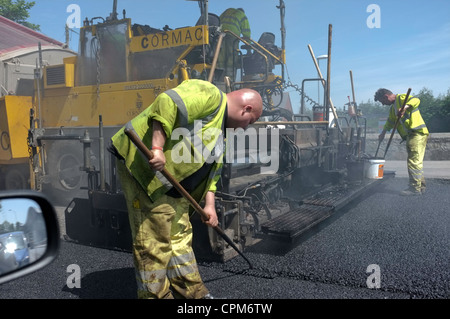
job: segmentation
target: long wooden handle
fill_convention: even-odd
[[[405,99],[401,108],[398,115],[397,114],[397,119],[396,121],[389,140],[387,146],[385,150],[384,157],[382,158],[385,158],[390,145],[394,134],[395,134],[395,132],[402,116],[403,115],[401,115],[407,103],[411,90],[411,88],[409,88],[406,95]]]
[[[203,209],[197,202],[167,170],[165,167],[161,172],[168,181],[179,191],[182,196],[186,198],[197,212],[201,215],[204,220],[209,220],[209,217]],[[147,147],[137,135],[133,131],[126,128],[124,132],[136,146],[149,160],[153,158],[153,152],[147,148]],[[242,253],[236,245],[225,233],[219,226],[212,227],[228,244],[246,260],[252,270],[253,266],[246,256]]]
[[[323,76],[321,71],[317,60],[315,56],[312,48],[311,45],[308,44],[308,48],[310,52],[311,56],[317,71],[320,79],[323,79]],[[338,116],[335,107],[329,94],[327,94],[328,99],[329,101],[330,107],[336,120],[336,123],[339,130],[342,134],[342,130],[339,123],[338,118]],[[326,84],[322,81],[321,80],[324,90],[327,90],[327,88]]]
[[[352,69],[348,72],[350,73],[351,87],[352,89],[353,105],[355,113],[355,119],[356,127],[359,128],[359,122],[357,114],[357,107],[355,93],[353,77]]]
[[[220,33],[217,45],[216,46],[215,53],[213,59],[212,65],[210,71],[209,78],[208,76],[208,80],[211,84],[213,82],[214,74],[214,73],[216,69],[218,58],[221,48],[223,39],[225,35],[225,33]]]
[[[206,220],[209,220],[209,217],[200,205],[196,201],[168,171],[165,167],[161,172],[164,176],[180,193],[184,197],[189,200],[189,201],[197,212]],[[125,129],[125,133],[138,148],[149,160],[153,158],[153,152],[149,149],[147,147],[137,135],[132,131],[128,129]]]

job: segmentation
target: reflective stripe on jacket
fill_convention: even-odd
[[[143,141],[151,149],[152,139],[152,128],[151,124],[153,120],[160,122],[166,135],[166,142],[164,146],[164,153],[167,161],[165,168],[176,180],[180,182],[200,169],[205,162],[212,163],[209,178],[200,182],[196,189],[191,195],[198,201],[202,200],[207,191],[215,192],[217,183],[220,178],[223,162],[223,146],[224,119],[227,101],[226,95],[215,86],[207,81],[197,80],[186,80],[177,87],[160,94],[151,105],[117,132],[112,138],[112,142],[117,151],[125,160],[125,165],[143,188],[147,190],[148,196],[154,201],[169,190],[171,186],[161,173],[153,171],[150,167],[146,158],[137,149],[125,134],[123,130],[127,127],[133,130]]]
[[[402,118],[401,118],[397,127],[398,132],[402,138],[402,139],[406,139],[408,134],[413,131],[421,133],[429,136],[429,132],[423,119],[420,113],[419,109],[420,99],[410,96],[406,104],[410,106],[406,111]],[[397,114],[398,110],[402,107],[407,94],[401,94],[396,96],[395,104],[393,103],[389,113],[389,117],[384,127],[385,131],[390,131],[394,127],[397,120]]]
[[[225,10],[220,17],[220,19],[223,31],[227,30],[231,31],[240,37],[241,34],[245,37],[251,38],[251,32],[249,23],[248,19],[243,11],[238,9],[230,8]]]

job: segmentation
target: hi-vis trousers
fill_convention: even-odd
[[[428,136],[421,133],[416,132],[412,132],[407,135],[406,147],[408,156],[407,163],[409,178],[409,187],[417,191],[424,191],[426,187],[424,175],[423,170],[423,161],[425,153]]]
[[[180,298],[199,299],[210,293],[204,285],[200,276],[192,247],[192,228],[188,214],[189,202],[183,198],[173,198],[169,196],[163,196],[153,203],[138,183],[131,175],[122,161],[117,160],[117,170],[126,199],[133,242],[133,252],[136,275],[138,298],[163,298],[167,299]]]
[[[236,64],[236,67],[239,67],[239,63],[237,57],[237,51],[239,48],[239,44],[235,37],[228,34],[224,37],[221,49],[219,55],[217,63],[218,68],[224,69],[223,76],[229,76],[233,82],[235,78],[235,74],[233,66]]]

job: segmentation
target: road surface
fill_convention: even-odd
[[[428,192],[421,197],[402,197],[397,194],[407,186],[407,178],[395,177],[384,182],[319,225],[306,233],[293,244],[266,240],[248,249],[246,254],[256,268],[248,271],[246,262],[240,256],[224,264],[200,262],[200,271],[207,286],[213,295],[224,298],[241,300],[300,299],[450,299],[450,234],[449,230],[450,220],[450,179],[428,179]],[[128,252],[112,251],[63,242],[59,256],[51,265],[28,276],[0,286],[0,299],[36,298],[49,299],[134,299],[136,286],[131,256]]]

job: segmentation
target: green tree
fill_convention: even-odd
[[[436,111],[437,111],[436,106],[436,100],[434,97],[432,90],[429,89],[424,87],[416,94],[412,94],[416,97],[420,99],[420,106],[421,114],[423,118],[426,123],[430,121],[430,119],[434,116]]]
[[[448,90],[446,95],[440,95],[438,98],[434,97],[432,90],[424,87],[417,94],[413,93],[412,95],[420,99],[420,112],[428,128],[431,133],[438,132],[450,132],[450,89]],[[372,131],[378,129],[378,121],[382,118],[387,118],[390,110],[390,106],[385,106],[378,102],[375,102],[370,99],[366,102],[362,102],[358,105],[358,109],[367,122],[367,128]]]
[[[440,96],[437,98],[434,97],[432,91],[424,87],[416,96],[421,100],[420,106],[421,114],[430,132],[450,132],[450,90],[448,90],[446,96]]]
[[[438,98],[434,97],[432,90],[424,87],[417,93],[411,94],[415,97],[419,98],[421,102],[419,107],[422,116],[428,128],[431,133],[438,132],[450,132],[450,89],[448,90],[446,95],[440,95]],[[368,129],[372,130],[377,129],[379,119],[388,117],[390,106],[384,106],[379,103],[369,99],[366,103],[362,102],[358,105],[358,108],[366,119]]]
[[[358,105],[358,109],[360,113],[366,120],[367,127],[369,131],[378,131],[378,127],[380,119],[388,117],[390,107],[374,101],[369,99],[367,102],[362,102]]]
[[[28,2],[24,0],[17,0],[13,2],[12,0],[0,0],[0,15],[15,22],[23,25],[33,30],[40,31],[40,25],[33,24],[27,21],[26,21],[30,16],[28,11],[35,5],[35,1]]]

